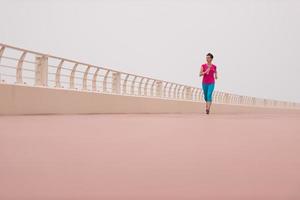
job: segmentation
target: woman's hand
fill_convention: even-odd
[[[205,74],[209,74],[210,68],[209,68],[203,73]]]
[[[202,75],[207,74],[208,74],[208,71],[204,71],[206,72],[200,72],[199,76],[201,77]]]
[[[210,68],[212,67],[208,67],[205,72],[204,70],[203,72],[203,68],[202,66],[199,74],[200,77],[205,74],[209,74]]]

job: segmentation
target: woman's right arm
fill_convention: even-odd
[[[206,73],[208,73],[209,69],[209,68],[205,71],[203,71],[203,66],[201,66],[199,77],[200,75],[200,77]]]
[[[204,73],[203,72],[203,66],[201,66],[200,72],[199,76],[201,77]]]

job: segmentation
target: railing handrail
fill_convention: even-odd
[[[103,67],[96,65],[86,63],[78,61],[71,59],[64,58],[62,57],[54,56],[50,54],[38,52],[30,50],[23,48],[21,48],[9,45],[2,43],[0,43],[0,46],[4,46],[9,48],[21,51],[25,51],[29,53],[36,54],[42,56],[51,57],[51,58],[63,60],[69,62],[76,63],[81,65],[90,66],[97,68],[103,69],[106,70],[108,69],[113,72],[119,72],[124,74],[128,74],[134,76],[138,76],[138,77],[151,79],[153,80],[166,82],[180,85],[188,87],[192,87],[194,86],[191,86],[174,82],[162,80],[163,79],[158,79],[141,75],[138,75],[122,71],[118,70],[115,70],[107,67]],[[197,88],[197,87],[193,87],[195,88]]]

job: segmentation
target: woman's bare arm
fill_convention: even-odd
[[[203,66],[201,66],[200,72],[199,76],[201,77],[203,74]]]
[[[208,73],[208,72],[210,69],[209,68],[205,71],[203,73],[203,66],[201,66],[200,74],[199,75],[200,77],[206,73]]]

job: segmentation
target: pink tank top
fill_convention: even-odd
[[[215,83],[214,73],[216,72],[216,66],[212,64],[212,65],[208,74],[204,74],[203,77],[203,78],[202,82],[207,84],[210,83]],[[203,64],[202,67],[203,67],[203,71],[207,71],[205,70],[209,67],[208,66],[207,64]]]

